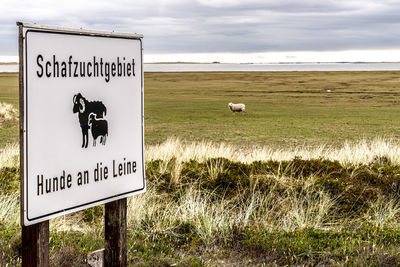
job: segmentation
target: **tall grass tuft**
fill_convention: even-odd
[[[330,198],[328,194],[320,190],[313,188],[311,188],[299,194],[295,192],[290,192],[290,193],[285,201],[285,205],[287,208],[287,212],[280,225],[283,230],[292,231],[299,229],[309,228],[320,229],[326,229],[325,223],[330,222],[329,213],[334,207],[335,202]]]
[[[7,195],[0,194],[0,214],[1,222],[5,224],[5,225],[18,226],[20,218],[19,199],[18,195],[16,193],[12,194],[5,194]]]
[[[207,170],[208,176],[211,181],[215,181],[219,175],[223,173],[226,167],[225,165],[225,161],[223,159],[219,158],[215,159],[217,160],[209,161],[207,161]]]
[[[0,102],[0,124],[3,122],[15,120],[17,120],[19,112],[17,111],[19,110],[15,108],[10,104],[2,102]]]
[[[0,168],[7,167],[18,167],[19,165],[19,152],[20,152],[19,148],[19,144],[15,143],[11,144],[7,144],[4,148],[0,149]]]
[[[20,220],[19,198],[17,193],[7,194],[0,192],[0,213],[0,266],[21,266],[20,251],[22,246],[21,243],[21,238],[19,222]]]
[[[368,211],[364,215],[362,219],[366,222],[370,223],[376,227],[383,229],[384,228],[398,228],[400,225],[400,202],[398,198],[394,196],[394,197],[389,199],[381,198],[376,201],[370,203]]]

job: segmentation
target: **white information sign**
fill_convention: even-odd
[[[141,193],[146,190],[145,184],[143,114],[143,77],[141,36],[106,35],[47,29],[38,29],[26,27],[23,31],[24,41],[23,45],[24,87],[23,94],[24,120],[23,149],[24,158],[23,167],[23,225],[30,225],[62,215]]]

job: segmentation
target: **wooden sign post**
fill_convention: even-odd
[[[127,227],[127,197],[146,192],[144,154],[143,54],[141,34],[118,33],[54,27],[18,22],[19,33],[20,139],[21,203],[22,248],[22,266],[49,266],[49,219],[99,205],[105,204],[105,266],[127,266],[127,257],[126,233]]]
[[[116,201],[105,204],[105,241],[104,262],[104,266],[118,267],[121,266],[127,266],[127,244],[126,240],[127,228],[127,221],[126,217],[127,209],[127,199],[125,198]]]
[[[22,267],[50,267],[49,260],[49,221],[45,221],[40,223],[28,226],[22,226]]]

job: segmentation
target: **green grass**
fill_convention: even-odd
[[[398,115],[400,111],[400,71],[378,71],[376,72],[217,72],[195,73],[145,73],[145,139],[147,144],[159,143],[172,136],[191,141],[207,140],[219,142],[226,142],[242,146],[257,145],[290,146],[302,144],[327,144],[340,145],[345,140],[356,140],[381,136],[400,137],[398,130],[400,126]],[[0,101],[12,104],[18,108],[18,75],[1,73],[0,78]],[[15,124],[4,126],[0,134],[0,147],[11,141],[17,141],[18,126]],[[245,103],[247,113],[232,115],[227,105],[230,101]]]
[[[176,136],[186,140],[203,140],[222,141],[246,146],[252,144],[285,145],[289,146],[301,144],[341,144],[345,140],[356,140],[374,137],[378,135],[385,136],[399,137],[400,121],[397,116],[400,110],[399,100],[400,94],[400,72],[212,72],[208,73],[145,73],[145,123],[146,142],[150,144],[158,143],[167,137]],[[232,115],[227,106],[230,101],[245,103],[247,114]]]
[[[4,103],[11,104],[18,109],[19,105],[19,96],[18,73],[0,73],[0,103]],[[4,147],[8,143],[18,142],[19,138],[18,125],[18,121],[16,120],[4,122],[2,123],[0,119],[0,148]]]
[[[242,244],[245,249],[256,255],[265,255],[264,260],[268,262],[274,262],[280,266],[285,265],[308,265],[312,266],[318,264],[324,266],[341,266],[345,265],[350,266],[397,266],[400,262],[399,250],[397,243],[400,237],[400,231],[397,229],[379,229],[363,225],[360,229],[349,231],[324,231],[312,229],[306,229],[290,232],[267,232],[247,231]]]
[[[18,73],[0,73],[0,101],[8,103],[14,105],[15,108],[18,108],[19,102],[19,98],[18,94],[19,90],[18,77]]]

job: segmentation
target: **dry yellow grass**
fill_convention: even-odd
[[[19,144],[15,143],[11,144],[7,144],[4,148],[0,148],[0,168],[7,167],[17,167],[19,164]]]
[[[216,158],[220,157],[235,161],[246,163],[257,161],[278,160],[276,161],[290,160],[296,157],[300,157],[304,159],[317,159],[322,158],[332,160],[336,160],[345,165],[350,164],[367,164],[377,158],[384,157],[388,158],[392,164],[400,164],[400,142],[394,139],[377,137],[371,140],[361,140],[357,142],[345,142],[341,147],[334,147],[325,145],[321,145],[313,147],[309,146],[300,146],[289,149],[281,149],[274,147],[263,146],[265,147],[256,146],[244,149],[236,146],[223,143],[207,142],[186,142],[175,138],[171,138],[160,144],[146,146],[145,153],[146,161],[150,161],[159,159],[166,161],[176,158],[178,162],[182,162],[192,160],[203,162],[211,158]]]
[[[18,118],[18,110],[11,105],[11,104],[0,102],[0,124],[3,122],[15,120],[19,119]]]
[[[19,215],[20,211],[19,206],[19,202],[18,195],[16,194],[8,195],[4,195],[0,194],[0,214],[1,222],[5,224],[12,225],[18,225],[19,223]]]
[[[315,187],[313,177],[306,177],[296,183],[301,183],[305,194],[297,194],[292,184],[293,179],[283,174],[272,177],[275,185],[287,188],[284,196],[277,195],[273,190],[268,194],[253,193],[250,199],[240,199],[240,194],[235,201],[241,204],[232,210],[231,200],[226,200],[216,203],[211,201],[213,193],[203,193],[195,187],[188,191],[180,203],[164,203],[164,199],[149,185],[147,193],[130,199],[129,206],[132,210],[129,214],[129,223],[133,226],[139,222],[150,218],[154,222],[158,222],[154,227],[154,231],[166,231],[183,221],[189,221],[198,227],[197,231],[204,241],[211,240],[216,230],[222,235],[231,228],[233,223],[247,224],[256,222],[268,229],[282,229],[290,231],[296,229],[310,227],[323,229],[328,225],[330,210],[334,208],[335,200]],[[299,147],[290,151],[276,150],[266,147],[262,147],[245,150],[230,145],[207,142],[186,142],[171,138],[162,144],[146,147],[146,161],[161,159],[166,166],[171,159],[176,158],[174,178],[176,183],[180,183],[180,171],[182,162],[192,160],[203,162],[207,159],[221,157],[236,161],[247,163],[259,160],[289,160],[301,155],[304,159],[313,159],[324,158],[338,161],[344,164],[367,164],[377,157],[387,157],[394,164],[400,164],[400,144],[390,139],[377,138],[370,141],[365,140],[355,143],[346,143],[340,148],[321,146],[315,148]],[[400,214],[399,203],[392,200],[382,200],[373,204],[363,219],[381,227],[387,225],[397,225]],[[0,151],[0,167],[16,167],[19,163],[19,149],[18,144],[10,144]],[[89,229],[86,225],[76,225],[77,218],[71,218],[67,216],[53,220],[53,226],[64,231],[71,230],[85,232]],[[18,199],[13,197],[8,200],[4,197],[0,202],[0,211],[8,213],[11,207],[14,211]],[[224,170],[223,166],[216,161],[215,165],[208,166],[208,174],[211,180]],[[12,212],[7,218],[18,222],[18,212]],[[270,207],[280,207],[278,211]]]
[[[220,157],[235,161],[246,163],[257,161],[278,160],[276,161],[290,160],[296,157],[300,157],[304,159],[317,159],[322,158],[332,160],[337,160],[342,164],[368,164],[376,158],[387,157],[392,164],[400,165],[400,142],[390,138],[381,138],[379,137],[372,140],[362,140],[358,142],[346,142],[340,147],[336,148],[324,145],[316,146],[318,147],[301,146],[290,149],[278,149],[270,147],[252,147],[247,149],[239,148],[229,144],[210,142],[187,142],[175,138],[171,138],[160,144],[146,146],[145,151],[146,162],[159,159],[167,162],[173,158],[176,158],[178,163],[193,160],[203,162],[211,158],[216,158]],[[0,150],[0,167],[8,167],[19,165],[19,145],[15,143],[8,145]],[[213,168],[222,166],[210,166],[211,173]],[[179,166],[177,166],[177,176],[179,176]]]

